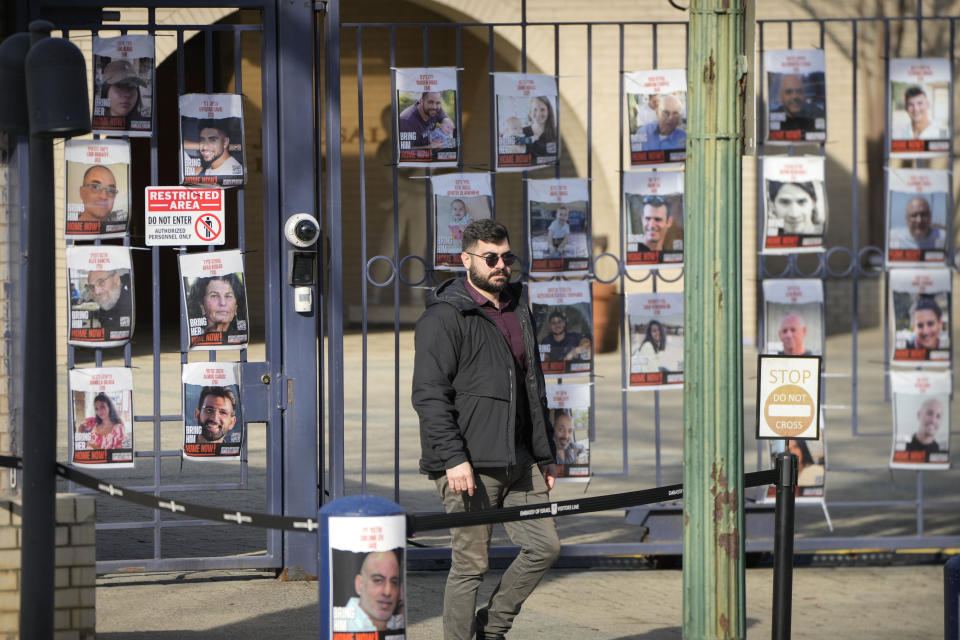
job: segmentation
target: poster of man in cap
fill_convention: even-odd
[[[107,135],[151,136],[152,132],[152,114],[155,65],[155,48],[153,35],[125,35],[111,38],[93,37],[94,81],[92,125],[93,133]]]
[[[236,94],[188,94],[179,96],[181,147],[180,184],[185,185],[196,185],[228,187],[245,185],[244,146],[242,95]]]

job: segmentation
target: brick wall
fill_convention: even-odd
[[[79,640],[95,638],[96,617],[95,606],[96,573],[95,568],[95,501],[92,495],[58,494],[56,509],[56,558],[54,626],[56,640]],[[19,500],[0,500],[0,640],[16,640],[19,636],[20,580],[21,558],[21,521]]]

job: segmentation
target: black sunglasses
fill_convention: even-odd
[[[647,206],[659,207],[667,204],[667,201],[662,197],[658,195],[648,195],[643,197],[642,201],[642,205]]]
[[[503,254],[485,253],[487,254],[477,254],[470,252],[464,252],[473,256],[481,258],[485,261],[486,265],[490,268],[496,267],[502,257],[505,266],[509,267],[517,260],[517,256],[511,252],[507,252]]]

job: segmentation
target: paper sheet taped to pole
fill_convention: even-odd
[[[796,439],[815,439],[819,437],[819,417],[821,366],[821,356],[800,356],[762,355],[759,359],[759,377],[757,411],[757,439],[789,438]]]

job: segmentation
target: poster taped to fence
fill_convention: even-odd
[[[501,171],[515,171],[556,165],[559,157],[558,98],[557,79],[552,76],[517,73],[494,73],[497,113],[498,147],[496,170]]]
[[[893,269],[888,272],[889,279],[891,324],[893,345],[892,354],[892,364],[948,367],[951,359],[950,333],[951,309],[951,271],[945,268],[944,269]]]
[[[762,252],[767,254],[780,253],[820,252],[824,251],[828,212],[824,184],[824,159],[820,156],[781,156],[764,156],[763,164],[765,231]]]
[[[248,341],[248,314],[243,256],[240,249],[216,252],[184,253],[178,255],[184,304],[187,315],[189,346],[191,350],[245,349]]]
[[[434,265],[437,270],[464,270],[461,256],[463,231],[468,224],[475,220],[493,218],[493,203],[490,174],[477,172],[434,175],[430,179],[434,197],[434,236],[435,240]]]
[[[131,205],[130,176],[130,147],[128,141],[107,139],[93,140],[72,140],[64,142],[64,155],[66,164],[65,195],[66,210],[65,231],[66,238],[79,239],[115,238],[127,235]]]
[[[453,167],[458,165],[461,141],[458,127],[460,106],[458,93],[457,70],[453,67],[432,68],[393,68],[397,95],[395,102],[396,108],[398,165],[409,167]]]
[[[763,281],[764,315],[764,353],[786,355],[823,355],[824,336],[823,285],[822,280],[815,278],[804,279],[767,279]]]
[[[677,171],[635,171],[623,173],[624,202],[626,223],[626,263],[629,268],[655,268],[661,266],[679,267],[683,265],[684,251],[684,172]]]
[[[75,245],[66,247],[66,255],[70,312],[68,319],[69,345],[102,348],[121,346],[129,341],[133,333],[135,316],[134,303],[133,277],[130,248],[116,245]]]
[[[630,350],[630,363],[629,390],[653,390],[675,388],[682,388],[684,380],[684,350],[683,293],[635,293],[627,295],[627,321]]]
[[[636,166],[667,163],[681,163],[685,162],[687,88],[686,71],[682,69],[627,72],[623,76],[626,97],[631,166]]]
[[[550,421],[553,426],[554,438],[557,452],[556,463],[559,468],[557,481],[574,481],[585,482],[589,480],[590,472],[590,443],[589,438],[590,416],[590,386],[586,384],[548,384],[546,390]]]
[[[821,424],[820,436],[817,440],[786,439],[768,440],[768,450],[770,458],[770,468],[775,468],[775,457],[786,450],[798,456],[798,473],[797,484],[795,488],[795,498],[797,503],[816,504],[823,502],[825,498],[826,463],[825,426]],[[776,485],[768,485],[764,490],[763,502],[776,502]],[[821,423],[823,423],[823,414],[821,410]]]
[[[82,368],[69,370],[69,383],[72,401],[73,433],[72,462],[76,465],[95,465],[100,468],[134,468],[133,421],[133,376],[131,368]]]
[[[890,169],[888,170],[887,219],[887,245],[886,260],[887,266],[943,266],[949,248],[947,239],[951,237],[948,210],[951,201],[950,188],[950,172],[944,170],[922,169]]]
[[[893,437],[890,462],[890,468],[948,470],[950,466],[949,454],[950,418],[950,398],[952,390],[952,373],[946,372],[890,371],[890,382],[893,399]]]
[[[951,69],[950,60],[946,58],[912,58],[908,59],[891,59],[889,63],[890,93],[890,155],[901,157],[925,157],[948,155],[951,149],[950,120],[951,96]]]
[[[183,458],[210,460],[240,460],[245,425],[243,419],[240,397],[239,370],[237,363],[229,362],[195,362],[182,364],[184,424],[185,422]]]
[[[826,141],[826,103],[825,58],[823,49],[802,50],[769,50],[764,52],[764,66],[766,70],[767,105],[769,110],[768,119],[767,141],[772,144],[821,143]]]
[[[152,132],[152,118],[154,102],[155,50],[154,36],[150,35],[123,35],[117,37],[103,38],[93,35],[93,90],[92,133],[106,135],[150,136]]]
[[[550,281],[546,282],[529,282],[528,288],[534,321],[539,330],[537,337],[544,375],[567,376],[588,375],[592,369],[593,357],[593,324],[591,283],[586,281]]]
[[[217,94],[188,94],[179,96],[181,148],[180,184],[229,187],[244,185],[246,181],[245,160],[245,146],[242,96],[238,94],[221,93]]]
[[[812,355],[800,356],[784,355],[759,355],[758,360],[758,386],[756,439],[797,439],[816,440],[820,438],[822,356]]]
[[[329,602],[322,603],[332,614],[332,640],[403,640],[405,636],[407,595],[405,589],[406,516],[402,514],[371,517],[348,517],[330,516],[326,524],[329,538],[329,556],[323,563],[330,571]]]
[[[586,180],[575,178],[528,180],[528,234],[532,259],[530,272],[531,276],[566,275],[584,275],[589,271],[591,263],[591,234],[588,184]]]

